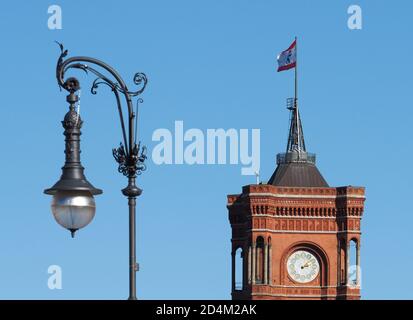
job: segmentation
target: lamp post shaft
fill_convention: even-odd
[[[136,254],[136,227],[135,229],[136,223],[136,197],[128,197],[129,213],[129,272],[129,300],[137,300],[136,291],[136,273],[137,269]]]
[[[128,176],[128,186],[121,191],[128,198],[129,214],[129,296],[128,300],[137,300],[136,291],[136,271],[138,271],[138,265],[136,261],[136,199],[143,191],[136,186],[136,175],[132,173]]]

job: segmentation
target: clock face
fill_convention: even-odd
[[[290,255],[287,261],[287,268],[289,276],[295,281],[301,283],[306,283],[310,282],[316,278],[318,274],[320,269],[318,261],[316,257],[312,253],[302,250],[298,250],[300,251],[296,251]]]

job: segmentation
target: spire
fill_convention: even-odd
[[[296,98],[288,98],[287,101],[287,109],[290,110],[290,126],[287,146],[286,153],[290,152],[305,153],[306,151],[304,136],[301,121]]]
[[[287,100],[287,109],[290,110],[290,127],[286,152],[277,155],[277,167],[273,174],[268,182],[268,184],[279,186],[300,187],[328,187],[328,185],[316,166],[316,158],[315,154],[309,153],[306,150],[302,125],[296,98],[291,98]]]
[[[315,154],[307,153],[305,143],[304,135],[298,106],[296,98],[288,98],[287,101],[287,109],[290,110],[290,125],[287,145],[286,152],[277,155],[277,164],[284,163],[289,163],[294,162],[315,164]]]

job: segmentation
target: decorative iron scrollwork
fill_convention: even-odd
[[[137,144],[134,144],[133,152],[131,157],[127,157],[124,146],[121,142],[119,147],[112,150],[113,156],[118,164],[119,164],[118,169],[119,172],[126,176],[134,176],[139,175],[146,170],[146,166],[144,163],[147,157],[146,154],[146,148],[147,147],[143,146],[141,151],[141,143]]]
[[[86,73],[92,73],[97,77],[93,82],[90,90],[92,94],[97,94],[98,87],[102,84],[106,85],[111,89],[115,96],[121,123],[123,137],[123,141],[118,148],[113,149],[113,156],[119,165],[118,171],[128,177],[133,177],[142,173],[146,168],[144,162],[146,158],[146,146],[141,147],[140,142],[136,144],[137,139],[134,125],[134,121],[136,116],[133,111],[132,98],[138,96],[145,90],[148,81],[145,73],[135,73],[133,80],[134,84],[140,87],[134,91],[129,91],[123,80],[117,72],[112,67],[101,61],[93,58],[80,56],[65,59],[68,54],[68,50],[65,50],[63,45],[58,42],[61,52],[57,63],[56,72],[56,76],[59,87],[64,89],[73,94],[81,88],[79,82],[76,78],[72,77],[65,80],[65,73],[70,69],[78,69],[82,70]],[[123,116],[121,98],[122,94],[124,96],[128,113],[128,131],[126,131],[125,121]],[[88,64],[97,65],[111,75],[115,79],[113,80]],[[144,102],[140,97],[138,103]]]

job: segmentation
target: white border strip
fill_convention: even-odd
[[[248,233],[248,231],[253,232],[261,232],[280,233],[301,233],[305,234],[312,233],[330,234],[347,233],[354,233],[361,234],[360,230],[354,230],[334,231],[323,231],[315,230],[307,231],[287,230],[280,230],[260,229],[249,229],[251,230],[247,230]]]
[[[367,198],[363,195],[350,194],[344,195],[314,195],[308,194],[304,195],[294,194],[264,193],[255,193],[253,192],[246,195],[251,196],[268,196],[278,198],[319,198],[326,199],[347,198],[357,198],[364,199]]]
[[[283,219],[281,218],[294,219],[328,219],[337,220],[338,217],[336,216],[305,216],[299,215],[295,216],[289,215],[282,216],[284,215],[280,215],[260,214],[255,214],[253,215],[249,215],[246,217],[255,217],[253,218],[261,217],[265,217],[276,218]],[[355,216],[354,217],[362,219],[361,218],[360,216]]]

